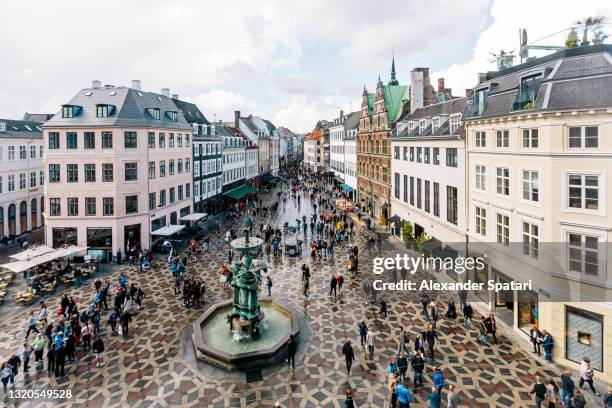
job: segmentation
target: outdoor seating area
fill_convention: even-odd
[[[7,290],[8,285],[11,283],[14,277],[14,273],[10,271],[8,271],[0,273],[0,304],[3,304],[6,296]]]

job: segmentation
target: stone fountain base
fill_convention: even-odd
[[[260,299],[260,305],[268,305],[273,307],[277,310],[286,315],[291,319],[291,328],[289,332],[273,345],[265,349],[256,351],[236,354],[228,353],[218,348],[204,342],[202,334],[202,326],[216,313],[220,310],[228,308],[230,311],[233,304],[231,300],[217,303],[213,305],[201,316],[193,323],[193,333],[192,340],[195,348],[196,356],[199,360],[206,363],[229,372],[236,371],[247,371],[277,364],[285,360],[287,356],[287,343],[291,334],[298,338],[300,331],[300,325],[298,313],[291,307],[269,297]]]

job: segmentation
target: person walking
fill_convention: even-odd
[[[497,344],[497,339],[496,334],[497,328],[496,323],[495,316],[491,313],[488,318],[485,319],[485,323],[486,331],[492,335],[494,342],[494,344]]]
[[[603,398],[603,403],[605,408],[609,408],[612,407],[612,387],[608,387],[607,390],[607,391]]]
[[[423,380],[423,373],[425,366],[425,361],[421,353],[417,351],[412,359],[411,364],[413,371],[413,383],[415,387],[424,387]]]
[[[369,354],[369,358],[372,359],[374,354],[375,348],[375,333],[371,325],[369,326],[366,338],[366,342]]]
[[[0,375],[3,386],[3,390],[6,395],[6,393],[9,381],[13,386],[14,384],[14,378],[12,374],[12,371],[7,362],[6,362],[2,364],[2,368],[0,372]]]
[[[461,402],[461,399],[458,392],[457,393],[455,385],[450,384],[452,385],[449,385],[449,391],[447,397],[447,408],[457,408],[459,403]]]
[[[489,346],[488,337],[486,326],[484,320],[481,320],[477,322],[478,330],[477,341],[479,341],[482,339],[484,345],[488,347]]]
[[[347,374],[350,375],[352,364],[354,360],[355,362],[355,357],[353,349],[351,344],[351,340],[347,338],[347,340],[343,346],[342,351],[342,353],[344,356],[346,364]]]
[[[472,307],[469,303],[465,303],[463,307],[464,322],[463,323],[464,326],[467,330],[467,326],[468,322],[469,322],[471,329],[474,329],[474,323],[473,319],[474,313]]]
[[[545,329],[542,333],[543,335],[542,344],[544,348],[545,354],[545,358],[548,362],[552,362],[552,352],[554,344],[552,336]]]
[[[33,332],[39,333],[39,331],[37,325],[38,321],[37,317],[34,312],[35,311],[31,311],[27,321],[27,326],[28,326],[25,338],[27,340],[30,334],[30,332],[35,331]]]
[[[442,389],[444,385],[444,377],[442,371],[437,367],[433,367],[434,374],[433,374],[432,378],[434,385],[436,388],[438,394],[440,394]]]
[[[92,349],[95,354],[96,363],[96,367],[100,368],[104,366],[105,365],[104,358],[104,354],[105,348],[104,343],[101,337],[97,336],[92,345]]]
[[[270,296],[271,298],[271,291],[273,284],[270,276],[267,276],[266,279],[266,285],[269,298]]]
[[[48,347],[47,354],[47,373],[50,374],[54,372],[55,368],[55,362],[56,358],[55,345],[54,343],[50,343]]]
[[[346,387],[348,388],[345,391],[346,398],[345,399],[345,408],[353,408],[355,407],[353,399],[353,392],[351,388],[350,387]]]
[[[332,291],[335,299],[337,295],[337,279],[335,275],[332,275],[330,282],[330,289],[329,296],[332,296]]]
[[[432,363],[435,359],[435,345],[436,339],[439,343],[439,338],[433,324],[430,324],[428,329],[426,333],[426,340],[428,345],[428,349]]]
[[[536,381],[533,386],[530,394],[534,396],[536,408],[541,408],[542,404],[545,400],[547,391],[546,386],[542,382],[540,376],[536,376]]]
[[[430,391],[432,391],[428,394],[429,406],[431,408],[440,408],[441,400],[441,396],[439,393],[436,386],[432,386]]]
[[[30,357],[33,352],[33,348],[26,342],[23,346],[22,356],[23,358],[23,368],[24,374],[29,372],[29,363]]]
[[[398,376],[398,380],[405,381],[406,379],[406,374],[408,366],[408,360],[404,352],[401,352],[398,356],[396,360],[396,364],[399,375]]]
[[[571,400],[574,395],[575,385],[574,381],[572,380],[570,371],[565,371],[561,376],[561,398],[562,400],[568,408],[571,407]]]
[[[10,368],[11,368],[12,374],[13,379],[15,379],[19,373],[19,369],[22,363],[21,358],[14,353],[12,353],[7,361],[7,362]]]
[[[542,333],[536,326],[533,326],[529,331],[530,340],[533,346],[533,353],[538,355],[539,357],[541,354],[541,346],[543,338]]]
[[[580,375],[581,377],[578,386],[581,390],[585,382],[588,384],[591,390],[595,396],[600,396],[596,390],[593,383],[594,372],[591,366],[589,358],[585,356],[581,362]]]
[[[132,321],[131,316],[128,310],[125,310],[121,316],[121,327],[122,335],[124,339],[127,339],[129,332],[129,323]]]
[[[574,396],[572,399],[572,404],[573,408],[585,408],[586,404],[586,402],[585,398],[579,389],[578,388],[575,392]]]
[[[399,382],[395,389],[395,390],[399,404],[399,408],[409,408],[412,401],[412,396],[405,380],[404,382]]]
[[[548,407],[553,408],[557,406],[557,405],[561,406],[562,402],[561,401],[561,396],[559,392],[559,388],[552,377],[548,382],[547,387],[546,385],[547,391],[546,395],[548,403]]]
[[[287,360],[288,366],[290,363],[293,371],[295,368],[295,356],[297,349],[297,342],[293,334],[291,334],[287,345],[288,355]]]
[[[336,280],[337,280],[337,285],[340,296],[342,296],[342,289],[344,281],[344,277],[342,276],[340,272],[338,272]]]
[[[39,333],[36,338],[32,344],[32,347],[34,352],[37,371],[40,370],[41,364],[43,363],[43,359],[45,340],[43,334]]]
[[[410,352],[407,346],[410,340],[408,333],[405,329],[401,328],[400,331],[399,336],[398,353],[403,351],[408,353]]]
[[[368,328],[364,321],[363,320],[359,323],[358,328],[359,328],[360,340],[362,348],[365,349],[366,341],[366,337],[368,332]]]

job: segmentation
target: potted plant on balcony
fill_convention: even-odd
[[[412,248],[412,243],[414,242],[413,231],[413,227],[410,221],[406,221],[402,226],[401,230],[402,236],[402,240],[404,241],[406,249],[407,248]]]

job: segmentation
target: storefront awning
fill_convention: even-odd
[[[246,196],[255,192],[255,190],[249,185],[245,184],[222,194],[225,195],[223,196],[229,197],[235,200],[239,200]]]
[[[22,272],[34,267],[54,260],[63,257],[69,256],[87,249],[87,247],[69,246],[64,248],[52,249],[52,251],[30,259],[28,260],[23,260],[0,265],[0,267],[11,270],[12,271],[18,273]]]
[[[198,221],[209,216],[205,213],[190,213],[192,214],[188,214],[180,218],[181,221]]]
[[[44,245],[32,247],[23,251],[9,256],[9,257],[18,261],[28,260],[35,257],[54,251],[54,249]]]
[[[350,186],[347,184],[343,183],[339,185],[341,186],[340,187],[344,190],[348,192],[351,192],[355,190]]]
[[[262,182],[267,183],[273,184],[278,182],[279,178],[268,173],[261,175],[260,179]]]
[[[180,231],[186,227],[183,225],[168,225],[151,232],[151,235],[160,236],[170,236]]]

